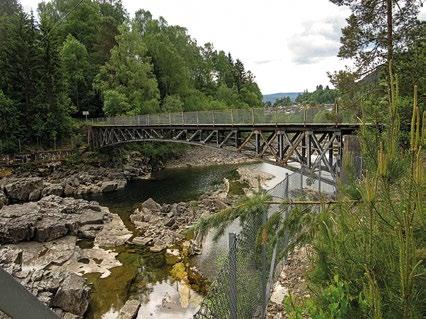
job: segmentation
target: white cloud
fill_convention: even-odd
[[[292,60],[298,64],[307,64],[318,63],[325,58],[336,56],[340,45],[341,29],[345,24],[345,18],[342,16],[338,17],[327,18],[320,20],[304,22],[301,32],[297,33],[290,38],[287,43],[288,47],[292,54]]]

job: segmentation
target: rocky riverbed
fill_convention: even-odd
[[[114,167],[104,167],[93,165],[86,165],[76,168],[61,165],[34,168],[30,171],[8,174],[0,180],[0,266],[16,278],[35,295],[63,318],[83,318],[86,314],[94,286],[92,280],[86,281],[93,274],[99,274],[100,278],[106,278],[122,264],[119,255],[123,250],[142,249],[165,255],[165,263],[171,267],[170,276],[179,282],[182,291],[191,296],[191,286],[198,292],[205,288],[201,274],[189,262],[189,258],[200,251],[199,241],[187,239],[187,229],[200,218],[214,213],[233,204],[239,196],[229,196],[230,184],[226,179],[220,188],[205,194],[196,200],[166,204],[158,204],[151,198],[138,205],[130,216],[131,225],[126,222],[131,231],[127,229],[121,218],[96,202],[76,198],[89,194],[113,192],[124,187],[129,180],[150,178],[151,167],[139,152],[133,152],[129,165]],[[138,312],[140,300],[131,296],[120,311],[120,318],[131,318]],[[251,170],[241,170],[241,185],[246,185],[249,192],[257,178]],[[230,159],[218,156],[214,163],[227,163]],[[173,308],[174,301],[166,300],[162,302]],[[197,159],[190,162],[196,166],[201,162]],[[260,180],[269,178],[261,175]]]
[[[109,276],[109,269],[119,266],[119,262],[115,259],[116,253],[108,249],[125,243],[132,235],[118,216],[109,212],[108,208],[99,206],[96,202],[89,202],[81,199],[63,198],[54,195],[50,195],[36,202],[4,206],[0,211],[0,266],[13,276],[40,300],[50,307],[63,318],[80,318],[86,313],[89,304],[91,288],[82,276],[87,273],[98,272],[105,276]],[[91,248],[79,248],[79,240],[93,239],[95,245]]]
[[[129,180],[150,178],[152,169],[147,158],[137,151],[133,151],[126,155],[122,163],[114,165],[110,163],[96,162],[75,165],[56,163],[49,163],[34,167],[24,169],[20,168],[14,170],[10,170],[8,175],[0,179],[0,207],[12,203],[17,203],[29,201],[36,201],[43,197],[51,195],[80,198],[88,194],[93,194],[113,191],[124,188]]]
[[[227,196],[229,191],[229,182],[225,181],[224,186],[218,190],[212,193],[202,195],[198,200],[161,205],[150,199],[141,204],[133,213],[130,217],[135,226],[137,235],[131,242],[135,244],[148,245],[152,252],[158,252],[170,247],[182,241],[185,237],[185,230],[203,216],[206,216],[228,207],[233,203],[233,200]]]
[[[259,160],[247,157],[239,153],[225,150],[221,149],[216,149],[198,146],[195,146],[188,149],[176,159],[172,159],[165,163],[166,167],[171,168],[193,167],[214,165],[235,164],[251,163],[258,162]]]
[[[164,163],[158,163],[153,168],[151,160],[138,151],[131,151],[122,156],[120,163],[112,163],[104,159],[99,159],[100,155],[92,152],[83,152],[80,156],[84,158],[91,157],[96,158],[91,160],[72,165],[55,162],[25,169],[6,170],[7,174],[0,174],[0,207],[8,204],[35,201],[50,195],[81,198],[90,194],[94,194],[110,192],[124,188],[130,180],[151,178],[152,170],[164,167],[173,168],[179,168],[183,167],[249,163],[255,161],[240,154],[219,150],[200,147],[193,147],[187,149],[176,158],[170,159]]]

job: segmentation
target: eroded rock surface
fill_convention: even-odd
[[[4,193],[10,201],[28,201],[30,194],[36,190],[41,190],[43,187],[43,182],[42,178],[38,177],[33,177],[29,178],[5,178],[0,181],[0,188]]]
[[[0,211],[0,244],[15,243],[34,240],[41,242],[49,241],[69,235],[74,235],[80,238],[86,238],[83,227],[87,225],[101,225],[111,217],[108,209],[100,206],[95,202],[91,202],[70,198],[62,198],[54,195],[50,195],[37,202],[4,206]]]
[[[203,215],[209,215],[220,210],[227,208],[233,202],[223,194],[225,190],[220,190],[214,193],[202,196],[199,200],[194,201],[160,205],[150,198],[139,206],[130,217],[139,234],[132,240],[133,244],[150,246],[151,252],[160,252],[180,242],[184,239],[184,231],[195,222]]]
[[[63,198],[54,195],[50,195],[36,202],[5,206],[0,209],[0,266],[13,276],[40,300],[53,309],[63,318],[82,318],[86,311],[90,300],[90,287],[81,275],[86,273],[97,272],[101,273],[101,278],[110,275],[109,269],[122,265],[115,257],[119,254],[102,247],[120,245],[130,238],[131,234],[118,216],[109,212],[108,208],[100,206],[95,202],[89,202],[81,199]],[[79,239],[92,238],[95,244],[93,248],[82,249],[77,244]]]
[[[121,308],[118,318],[119,319],[132,319],[136,318],[137,314],[141,304],[141,302],[137,300],[133,299],[126,301],[125,305]]]

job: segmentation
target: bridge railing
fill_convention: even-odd
[[[243,124],[247,125],[264,124],[281,124],[292,123],[296,124],[325,123],[345,123],[354,122],[354,117],[352,114],[343,112],[337,113],[332,109],[323,107],[309,108],[293,107],[289,109],[265,108],[235,109],[187,112],[149,114],[129,116],[118,116],[93,119],[92,121],[93,125],[106,125],[129,126],[144,125],[144,126],[167,125],[239,125]]]

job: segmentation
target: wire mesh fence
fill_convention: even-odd
[[[207,295],[203,301],[198,312],[194,315],[194,319],[237,319],[264,318],[267,305],[273,285],[284,264],[285,259],[279,258],[279,252],[285,251],[290,239],[287,233],[275,240],[260,244],[262,234],[261,229],[273,213],[280,211],[281,222],[284,222],[293,207],[289,204],[282,210],[279,204],[271,204],[267,212],[256,215],[251,215],[242,222],[242,231],[237,235],[229,233],[229,248],[228,255],[224,257],[223,264],[215,280],[212,284]],[[289,199],[298,196],[297,192],[310,191],[322,192],[320,179],[317,183],[310,183],[308,177],[300,173],[296,172],[291,174],[287,174],[285,179],[267,192],[275,200]],[[330,195],[334,194],[334,185],[331,189]]]
[[[351,114],[341,112],[337,114],[335,111],[322,107],[311,107],[309,108],[298,107],[287,110],[276,108],[260,108],[238,109],[219,110],[188,112],[184,112],[166,113],[108,117],[92,119],[92,125],[126,125],[130,126],[139,125],[153,126],[158,125],[220,125],[259,124],[285,124],[293,123],[298,124],[303,123],[307,124],[312,123],[347,123],[355,120]]]

